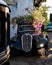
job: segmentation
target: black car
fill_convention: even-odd
[[[10,52],[10,48],[8,42],[9,44],[9,28],[10,16],[10,10],[6,3],[4,1],[0,0],[0,65],[9,65],[10,64],[9,61]]]
[[[44,52],[43,50],[42,54],[45,54],[45,48],[46,50],[48,46],[48,35],[46,35],[44,39],[41,35],[42,34],[35,34],[36,31],[35,30],[32,25],[28,22],[23,22],[19,24],[18,23],[17,35],[17,39],[15,36],[11,41],[10,43],[11,47],[17,48],[16,49],[24,52],[27,53],[32,52],[30,54],[34,53],[34,54],[38,53],[39,48],[40,49],[44,49]]]

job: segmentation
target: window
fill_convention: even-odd
[[[50,22],[52,22],[52,14],[50,14]]]
[[[46,0],[34,0],[33,3],[35,7],[39,7],[41,2],[46,2]]]
[[[18,0],[4,0],[7,4],[14,5],[16,5],[16,1]]]

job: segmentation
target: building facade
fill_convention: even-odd
[[[42,2],[43,1],[47,1],[45,0],[3,0],[6,1],[9,6],[11,10],[11,18],[19,16],[23,16],[24,15],[29,13],[25,10],[26,8],[33,9],[34,5],[36,5],[36,3]],[[37,5],[38,7],[39,5],[40,4]]]
[[[48,16],[48,20],[49,18],[51,23],[52,21],[52,0],[48,0],[46,1],[46,5],[48,8],[47,12]]]
[[[33,6],[33,0],[5,0],[8,4],[11,10],[11,18],[19,16],[23,16],[23,15],[27,14],[27,11],[25,11],[25,8],[31,8],[32,10]]]

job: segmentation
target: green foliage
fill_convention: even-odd
[[[22,23],[23,20],[24,22],[24,17],[20,16],[18,17],[17,18],[17,23]]]
[[[32,15],[34,19],[38,19],[38,21],[42,23],[42,22],[45,18],[45,22],[42,24],[46,25],[43,27],[46,29],[49,22],[47,15],[48,15],[46,11],[47,11],[47,8],[45,4],[43,6],[41,5],[38,9],[36,8],[32,11]]]
[[[44,26],[44,27],[46,31],[47,26],[49,23],[50,22],[49,19],[46,19],[46,22]]]
[[[33,17],[30,15],[23,15],[25,16],[21,16],[17,17],[17,23],[21,23],[26,21],[30,23],[34,22],[33,21]]]

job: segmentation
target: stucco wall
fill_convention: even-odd
[[[14,6],[10,5],[9,6],[11,10],[11,18],[14,17],[18,16],[22,16],[28,13],[25,11],[25,8],[31,8],[32,10],[33,6],[33,0],[17,0],[17,9],[15,5]]]

